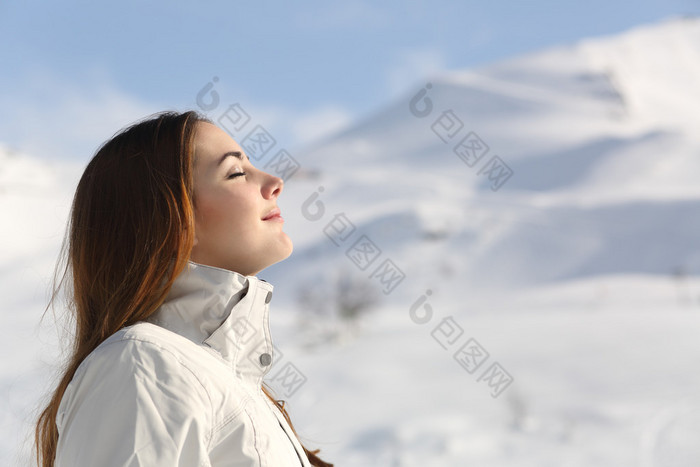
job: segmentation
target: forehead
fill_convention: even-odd
[[[206,164],[217,162],[222,155],[228,152],[235,151],[243,152],[243,150],[237,142],[226,132],[215,125],[205,122],[198,122],[195,137],[195,150],[194,155],[195,164],[199,161]]]

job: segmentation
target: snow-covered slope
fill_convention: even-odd
[[[443,73],[417,85],[414,91],[361,122],[298,156],[305,169],[317,169],[319,178],[291,179],[283,203],[292,214],[291,231],[299,243],[295,257],[274,269],[276,279],[292,271],[319,266],[308,258],[319,258],[323,265],[342,264],[345,249],[334,246],[321,232],[342,211],[357,228],[350,242],[364,232],[388,257],[395,258],[415,287],[426,276],[454,285],[511,287],[600,274],[633,273],[666,275],[679,268],[693,274],[700,274],[700,245],[696,240],[700,210],[700,156],[700,108],[700,19],[678,19],[636,29],[617,36],[584,41],[472,70]],[[319,198],[330,212],[317,222],[298,217],[302,203],[323,185]],[[490,170],[495,155],[513,172]],[[487,150],[463,150],[475,141]]]
[[[700,457],[694,441],[700,434],[700,375],[696,370],[700,347],[700,278],[700,202],[700,135],[696,129],[700,115],[700,20],[679,18],[608,37],[588,40],[471,70],[446,72],[416,84],[415,90],[341,133],[294,155],[303,167],[286,185],[280,203],[295,250],[291,258],[259,274],[276,286],[272,324],[280,361],[293,363],[308,379],[296,393],[285,396],[283,387],[272,384],[287,400],[296,426],[309,447],[319,446],[335,465],[630,466],[646,467],[696,465]],[[39,323],[80,167],[62,167],[0,147],[0,206],[6,220],[0,228],[0,330],[0,465],[27,465],[31,426],[40,395],[49,388],[59,353],[52,315]],[[379,308],[330,342],[309,339],[323,317],[311,316],[296,303],[298,291],[310,285],[323,296],[345,272],[385,293]],[[456,351],[472,337],[490,354],[485,366],[498,362],[513,378],[513,383],[497,398],[478,372],[468,373],[455,360]],[[497,155],[513,174],[494,190],[500,171],[489,163]],[[446,340],[445,322],[458,332]],[[432,312],[422,325],[415,315]],[[383,282],[389,272],[400,280]]]

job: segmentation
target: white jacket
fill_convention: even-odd
[[[81,364],[66,391],[60,404],[57,419],[59,434],[56,463],[57,467],[166,466],[237,466],[311,466],[304,451],[281,413],[261,390],[261,383],[274,358],[269,326],[269,305],[274,286],[258,278],[190,262],[187,268],[176,280],[165,302],[149,320],[122,329],[98,346]]]

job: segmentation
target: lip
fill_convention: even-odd
[[[276,207],[266,214],[262,219],[264,221],[283,221],[283,218],[281,217],[281,213],[280,209]]]

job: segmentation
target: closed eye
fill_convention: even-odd
[[[227,179],[231,179],[235,178],[239,176],[246,175],[246,173],[244,172],[236,172],[231,174],[226,177]]]

